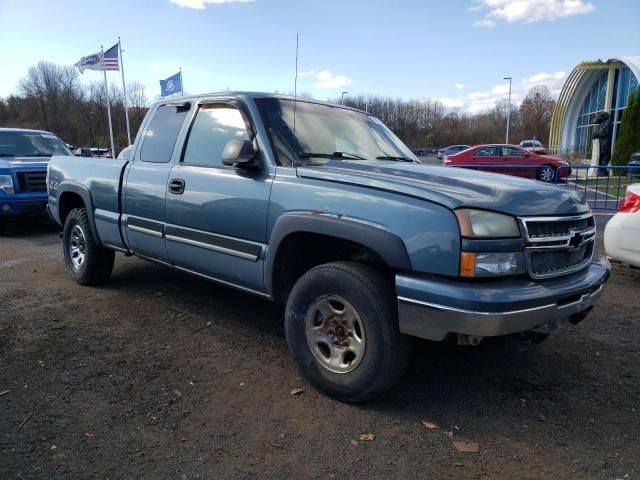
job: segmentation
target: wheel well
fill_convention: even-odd
[[[58,207],[60,219],[61,224],[64,225],[66,218],[70,211],[76,208],[85,208],[86,206],[83,199],[79,194],[71,192],[63,192],[59,198]]]
[[[278,248],[275,258],[272,276],[272,295],[278,301],[284,303],[297,280],[307,271],[318,265],[333,261],[347,260],[356,261],[371,266],[385,275],[392,276],[392,270],[376,252],[363,245],[343,239],[315,233],[300,232],[290,234],[283,239]]]

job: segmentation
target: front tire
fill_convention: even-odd
[[[93,237],[86,209],[73,209],[66,218],[63,233],[63,249],[66,268],[75,281],[82,285],[95,285],[103,283],[108,280],[113,268],[115,251],[100,247]]]
[[[330,396],[339,400],[352,403],[362,402],[377,396],[395,384],[405,371],[410,357],[411,339],[399,332],[393,285],[375,270],[354,262],[334,262],[315,267],[303,275],[294,286],[288,299],[285,314],[285,328],[288,345],[300,371],[312,384]]]
[[[545,165],[537,170],[536,177],[538,180],[549,183],[553,182],[555,178],[557,173],[555,168],[549,165]]]

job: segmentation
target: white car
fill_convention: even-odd
[[[627,192],[618,209],[618,213],[611,218],[605,227],[604,236],[604,243],[607,256],[615,260],[640,268],[640,183],[632,184],[627,187]]]

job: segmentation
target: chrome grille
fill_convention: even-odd
[[[595,223],[592,213],[582,214],[583,215],[550,217],[521,217],[520,220],[525,232],[528,271],[531,277],[536,279],[553,277],[572,273],[584,268],[589,264],[593,256],[596,231]]]

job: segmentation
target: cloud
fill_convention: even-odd
[[[458,89],[460,91],[464,90],[467,86],[466,84],[460,83],[456,83],[455,85],[456,89]]]
[[[524,84],[532,84],[547,83],[551,80],[562,80],[565,76],[565,72],[559,71],[561,72],[556,72],[551,74],[549,73],[542,72],[523,79],[522,82]]]
[[[314,73],[316,82],[312,84],[313,87],[323,89],[335,89],[343,87],[352,84],[353,82],[351,79],[343,75],[335,75],[328,70],[325,70]]]
[[[504,83],[506,84],[499,84],[495,86],[491,89],[491,94],[495,96],[504,95],[508,95],[510,88],[508,83]]]
[[[472,26],[476,27],[485,28],[492,28],[496,26],[496,23],[492,20],[488,19],[484,19],[473,22]]]
[[[477,100],[490,97],[492,95],[488,92],[472,92],[467,95],[469,99],[473,100]]]
[[[566,73],[561,71],[553,73],[548,73],[542,72],[523,79],[521,81],[522,87],[527,90],[537,86],[546,85],[553,96],[558,96],[566,78]]]
[[[594,5],[583,0],[476,0],[476,4],[472,7],[472,11],[488,11],[484,18],[473,23],[475,27],[493,28],[498,20],[510,23],[532,23],[542,21],[552,21],[571,16],[588,14],[595,10]]]
[[[440,97],[442,98],[438,98],[432,99],[439,102],[445,107],[448,108],[460,108],[464,106],[465,104],[463,99],[462,98],[458,98]]]
[[[207,4],[213,4],[236,3],[245,3],[252,2],[255,0],[170,0],[170,2],[175,4],[181,7],[190,8],[200,10],[205,9]]]

